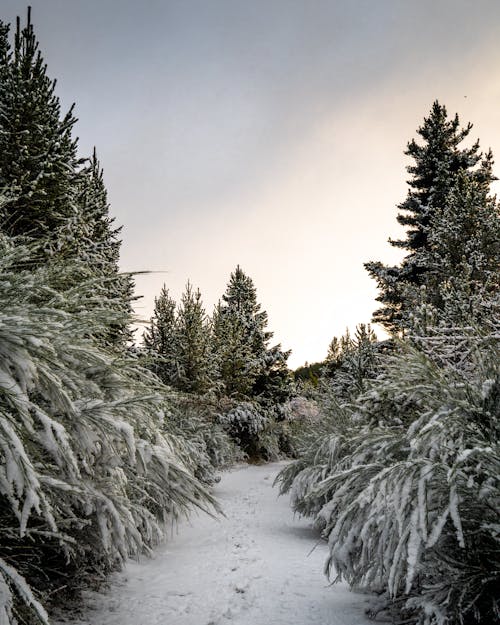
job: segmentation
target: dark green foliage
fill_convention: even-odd
[[[84,167],[78,172],[76,184],[76,202],[77,210],[73,218],[66,221],[63,227],[58,230],[58,254],[71,260],[81,260],[90,274],[101,278],[100,293],[111,302],[118,313],[122,313],[123,322],[111,324],[106,339],[108,344],[122,346],[132,338],[129,323],[134,297],[134,283],[132,275],[120,272],[119,265],[121,242],[119,238],[121,227],[114,228],[114,218],[110,218],[106,187],[104,183],[103,172],[94,149],[92,157],[85,161]]]
[[[2,23],[0,34],[0,131],[0,188],[8,192],[11,199],[3,206],[0,216],[0,229],[11,235],[27,235],[33,238],[52,237],[54,232],[75,214],[76,169],[79,163],[76,153],[76,141],[70,136],[76,120],[71,109],[62,118],[59,100],[55,94],[55,81],[50,80],[34,34],[29,11],[26,28],[21,29],[18,17],[13,53],[9,53],[7,29]]]
[[[227,289],[214,313],[213,320],[213,346],[218,374],[225,394],[235,398],[255,398],[265,402],[278,402],[286,400],[290,396],[291,386],[291,378],[286,362],[290,352],[283,352],[280,345],[268,347],[273,334],[266,329],[268,317],[257,301],[256,289],[252,281],[238,266],[231,276]]]
[[[170,296],[168,290],[164,284],[159,295],[154,301],[154,312],[149,325],[143,335],[143,341],[149,361],[149,365],[156,375],[167,385],[173,386],[177,377],[177,366],[176,362],[177,354],[176,302]]]
[[[0,23],[0,186],[6,196],[0,209],[0,231],[38,241],[38,251],[30,257],[33,263],[49,262],[56,257],[70,263],[73,269],[62,288],[91,280],[95,282],[95,300],[104,297],[115,306],[116,319],[100,339],[106,344],[123,348],[131,335],[128,327],[133,297],[133,281],[131,276],[119,274],[120,229],[112,226],[101,167],[94,152],[91,159],[77,158],[77,142],[71,135],[76,120],[71,110],[62,118],[59,100],[55,93],[56,83],[47,77],[47,69],[39,50],[28,9],[27,27],[21,29],[18,18],[12,54],[9,47],[8,28]]]
[[[180,390],[199,394],[208,392],[213,384],[212,360],[210,350],[210,328],[208,319],[203,306],[199,289],[194,292],[191,285],[188,281],[180,303],[177,314],[176,325],[177,337],[176,341],[177,349],[176,359],[177,367],[177,376],[176,385]]]
[[[364,265],[372,277],[376,279],[380,292],[378,299],[383,305],[373,316],[374,321],[382,324],[391,332],[399,332],[408,327],[408,317],[414,305],[415,292],[426,283],[432,270],[427,256],[437,211],[444,209],[459,179],[466,180],[487,194],[491,182],[494,178],[492,171],[493,158],[491,153],[483,154],[479,151],[479,142],[474,143],[470,148],[460,146],[471,130],[471,123],[462,129],[457,115],[449,120],[446,108],[436,101],[424,123],[417,131],[424,143],[411,140],[405,153],[415,162],[407,168],[412,177],[409,181],[410,188],[406,199],[399,207],[398,222],[407,228],[405,240],[389,241],[392,245],[409,251],[400,266],[385,266],[379,262],[369,262]]]
[[[324,367],[324,362],[316,362],[310,364],[306,362],[303,366],[299,367],[293,372],[295,380],[310,384],[314,387],[316,387],[318,383],[322,368]]]
[[[188,281],[179,306],[175,302],[169,295],[168,291],[164,285],[159,297],[155,299],[155,309],[149,327],[145,332],[143,338],[153,371],[161,378],[164,383],[184,392],[202,394],[212,390],[215,383],[210,341],[211,337],[210,321],[204,310],[199,289],[195,292]]]

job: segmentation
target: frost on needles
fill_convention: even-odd
[[[500,444],[500,214],[497,199],[491,196],[493,155],[479,153],[477,142],[468,148],[459,147],[472,128],[470,124],[461,130],[458,117],[448,118],[445,107],[436,102],[418,132],[423,142],[410,141],[407,152],[412,158],[410,188],[397,220],[407,227],[406,239],[394,243],[409,252],[398,267],[386,267],[379,263],[367,263],[367,269],[378,281],[382,306],[373,317],[392,333],[389,341],[353,344],[348,336],[333,342],[319,385],[312,393],[321,408],[322,422],[318,432],[305,438],[299,459],[285,468],[278,478],[282,492],[290,492],[293,509],[314,518],[329,543],[330,555],[324,569],[329,576],[380,594],[372,609],[373,616],[385,611],[397,622],[419,625],[488,625],[499,620],[500,576]],[[358,370],[360,376],[345,375]]]
[[[169,391],[138,359],[128,345],[133,282],[130,276],[119,274],[119,230],[110,218],[101,167],[94,152],[90,159],[78,159],[76,141],[72,138],[73,112],[61,116],[59,101],[38,48],[28,10],[28,24],[22,29],[19,20],[11,49],[8,27],[0,22],[0,212],[0,623],[5,624],[48,622],[47,610],[55,603],[74,598],[82,587],[99,586],[109,572],[120,567],[127,557],[149,550],[164,537],[172,522],[195,506],[213,512],[217,505],[194,474],[194,467],[208,463],[206,452],[190,444],[171,422]]]

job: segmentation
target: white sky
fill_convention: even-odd
[[[64,110],[75,101],[81,152],[88,155],[96,144],[105,172],[112,213],[123,227],[122,265],[124,270],[152,270],[152,274],[137,278],[138,314],[147,320],[163,281],[178,300],[187,279],[200,288],[208,313],[223,293],[230,274],[238,263],[254,281],[262,307],[268,312],[275,339],[293,351],[290,363],[292,367],[324,358],[331,337],[370,319],[377,290],[363,268],[365,260],[398,261],[398,252],[389,246],[386,238],[399,236],[396,205],[406,197],[404,148],[436,98],[466,121],[475,123],[471,136],[500,154],[500,3],[496,0],[423,0],[416,2],[393,0],[251,0],[152,0],[145,2],[126,0],[33,0],[33,20],[50,75],[56,78]],[[10,23],[27,8],[20,0],[0,0],[0,17]]]

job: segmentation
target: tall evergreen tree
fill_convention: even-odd
[[[435,101],[429,115],[417,132],[423,140],[422,145],[413,140],[409,143],[405,154],[413,159],[414,163],[407,168],[412,177],[409,183],[410,188],[406,199],[399,207],[398,222],[407,227],[406,238],[402,240],[390,240],[391,245],[408,250],[407,254],[400,266],[386,266],[378,261],[364,264],[371,276],[376,279],[380,292],[378,300],[384,305],[374,313],[374,321],[383,324],[390,332],[399,332],[407,323],[408,301],[409,293],[427,282],[430,270],[426,253],[429,246],[429,235],[432,230],[436,210],[443,208],[459,177],[464,176],[486,191],[494,178],[492,172],[493,159],[491,152],[484,154],[479,151],[479,142],[475,142],[471,147],[461,147],[462,142],[469,135],[472,125],[461,128],[458,116],[450,119],[444,106]]]
[[[370,325],[361,323],[356,328],[353,338],[347,330],[345,335],[340,339],[334,338],[331,343],[323,371],[324,380],[330,391],[334,393],[336,400],[343,402],[352,400],[365,390],[368,383],[376,374],[378,362],[377,355],[380,348],[376,335]]]
[[[85,165],[78,173],[76,189],[76,203],[77,211],[72,219],[68,219],[58,232],[59,238],[58,245],[62,253],[66,252],[68,256],[82,260],[90,273],[101,278],[99,286],[103,296],[113,303],[118,314],[117,321],[110,329],[108,342],[120,344],[131,338],[131,333],[124,321],[132,311],[132,302],[134,298],[134,280],[130,274],[120,272],[119,264],[121,241],[119,237],[122,227],[114,227],[114,218],[110,217],[109,205],[103,175],[103,171],[94,149],[92,157],[86,160]]]
[[[182,296],[177,315],[177,353],[176,357],[178,370],[177,387],[184,391],[190,392],[201,393],[208,391],[212,384],[213,373],[211,363],[212,363],[210,347],[210,330],[209,321],[204,309],[199,289],[193,290],[192,286],[189,281]]]
[[[0,189],[7,189],[12,199],[5,204],[0,215],[0,229],[11,235],[28,235],[33,238],[48,237],[63,224],[64,220],[74,214],[74,187],[77,167],[76,142],[70,135],[76,120],[73,114],[73,106],[62,118],[59,100],[55,94],[55,81],[50,80],[34,34],[29,8],[26,27],[22,29],[18,18],[12,55],[8,43],[8,27],[2,24],[0,31]]]
[[[472,320],[476,323],[480,321],[483,310],[483,303],[490,299],[491,295],[500,293],[500,211],[496,199],[488,196],[488,188],[461,174],[443,206],[436,209],[431,230],[428,237],[428,246],[425,256],[426,263],[429,268],[426,300],[438,310],[443,311],[449,323],[454,325]]]
[[[232,274],[225,293],[215,311],[213,321],[214,348],[216,356],[219,376],[227,394],[239,397],[261,397],[266,399],[277,392],[277,383],[282,392],[283,386],[289,384],[289,373],[286,364],[289,352],[282,352],[279,345],[272,348],[267,347],[273,335],[267,329],[268,316],[257,301],[257,292],[252,280],[238,266]]]
[[[177,346],[178,340],[176,322],[176,301],[170,297],[168,290],[164,284],[159,295],[154,301],[154,312],[149,326],[145,331],[143,337],[144,346],[151,360],[151,367],[164,383],[170,386],[174,384],[178,375],[177,364]]]
[[[164,383],[184,392],[205,393],[213,387],[214,371],[211,347],[211,336],[210,321],[205,312],[199,289],[195,291],[188,281],[179,305],[171,298],[164,284],[159,296],[155,300],[154,314],[149,327],[143,335],[144,344],[151,361],[153,370]]]
[[[131,337],[124,313],[130,313],[133,296],[133,279],[128,275],[120,275],[118,265],[121,242],[118,237],[120,229],[112,226],[101,167],[94,152],[92,159],[77,158],[77,142],[71,135],[76,120],[73,114],[73,106],[62,118],[59,100],[55,93],[56,82],[49,78],[31,22],[31,12],[28,8],[27,25],[22,29],[18,18],[12,53],[9,45],[8,26],[0,23],[0,189],[9,196],[0,209],[0,230],[10,235],[21,235],[39,241],[38,263],[56,257],[71,263],[72,272],[66,276],[69,285],[90,280],[95,282],[95,306],[103,298],[114,304],[116,319],[103,339],[105,343],[122,345]]]

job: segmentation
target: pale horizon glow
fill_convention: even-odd
[[[81,155],[90,154],[95,144],[104,169],[112,214],[122,227],[122,270],[153,272],[136,278],[137,314],[146,321],[152,314],[154,298],[164,283],[178,301],[187,281],[200,288],[207,313],[211,313],[237,264],[252,278],[276,342],[292,350],[291,367],[324,359],[332,337],[369,320],[376,307],[376,287],[362,266],[368,259],[397,264],[402,254],[387,243],[388,237],[398,238],[402,233],[396,222],[397,206],[407,194],[404,150],[436,98],[453,114],[457,111],[463,124],[474,123],[471,136],[500,158],[500,42],[498,35],[500,4],[495,0],[448,0],[402,3],[396,0],[321,1],[313,3],[298,0],[242,1],[153,0],[144,4],[132,0],[72,3],[61,0],[33,0],[33,21],[50,77],[57,78],[63,113],[74,102]],[[27,5],[19,0],[2,0],[0,18],[13,24],[17,13],[24,19]]]

